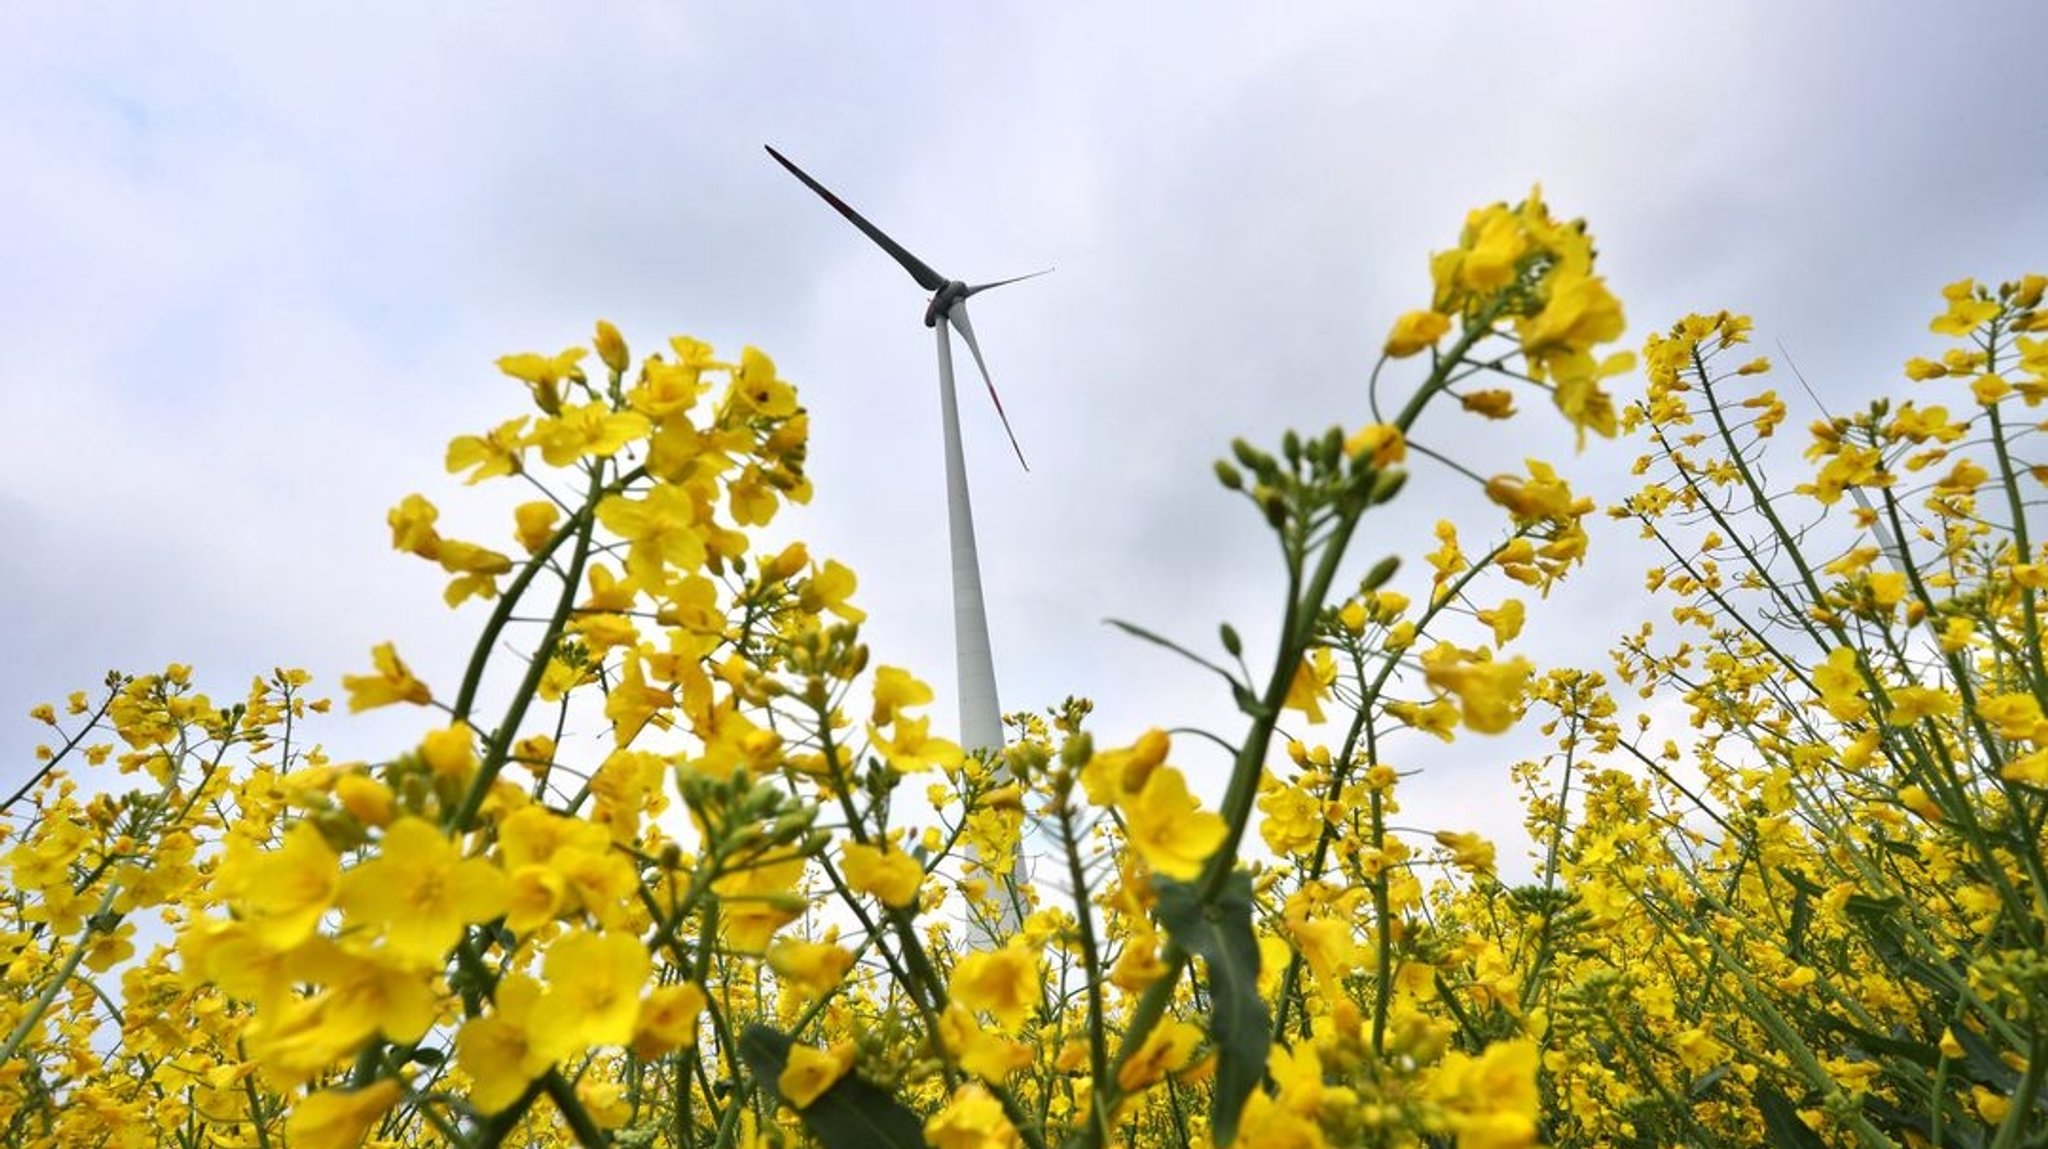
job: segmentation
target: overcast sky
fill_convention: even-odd
[[[1560,214],[1588,216],[1631,323],[1629,345],[1691,309],[1753,312],[1766,350],[1783,337],[1831,408],[1894,386],[1945,281],[2048,269],[2048,120],[2039,79],[2048,8],[2014,3],[1460,4],[821,4],[413,5],[9,5],[0,10],[0,156],[0,388],[7,402],[0,465],[0,783],[23,778],[40,731],[25,710],[122,669],[189,660],[219,696],[278,664],[306,665],[330,689],[392,639],[430,681],[451,685],[482,609],[444,610],[438,572],[389,551],[385,509],[417,490],[481,532],[505,521],[489,487],[462,493],[439,467],[446,440],[514,414],[522,393],[491,366],[501,353],[567,347],[607,316],[643,351],[675,332],[770,352],[813,411],[814,504],[778,529],[855,568],[877,659],[915,667],[951,694],[951,636],[934,368],[920,289],[762,153],[773,142],[945,274],[979,281],[1056,265],[1056,274],[975,299],[975,325],[1033,469],[1020,473],[982,396],[961,395],[998,673],[1006,709],[1093,695],[1107,738],[1159,724],[1237,725],[1210,679],[1101,625],[1122,616],[1210,648],[1219,619],[1268,639],[1280,605],[1277,561],[1261,527],[1208,476],[1231,437],[1367,422],[1362,383],[1393,316],[1428,302],[1427,255],[1453,242],[1466,208],[1542,187]],[[1578,586],[1530,609],[1529,651],[1540,661],[1597,663],[1640,583],[1639,562],[1601,536]],[[1631,448],[1598,444],[1574,459],[1559,420],[1533,395],[1525,417],[1494,433],[1445,411],[1421,432],[1485,472],[1544,454],[1588,489],[1616,496]],[[1453,747],[1411,740],[1391,756],[1423,769],[1413,822],[1498,829],[1512,823],[1500,746],[1466,735]],[[1424,468],[1398,511],[1364,530],[1357,565],[1400,551],[1417,567],[1438,512],[1495,522],[1460,479]],[[402,749],[418,715],[326,726],[329,743],[364,756]]]

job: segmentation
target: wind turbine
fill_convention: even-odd
[[[969,752],[995,753],[1003,747],[1003,737],[960,432],[948,327],[958,331],[970,351],[1021,466],[1029,468],[989,375],[966,309],[966,298],[989,289],[1046,273],[1042,272],[974,285],[944,277],[908,251],[770,145],[766,150],[774,159],[897,261],[921,287],[932,293],[923,321],[935,330],[941,400],[951,545],[955,635],[962,744]]]

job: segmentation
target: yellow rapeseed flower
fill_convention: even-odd
[[[403,817],[391,825],[380,842],[377,855],[353,868],[343,879],[340,902],[351,923],[380,932],[396,955],[420,963],[438,963],[461,935],[465,925],[488,921],[505,912],[509,888],[503,871],[489,861],[465,857],[436,824],[418,817]]]
[[[872,895],[891,908],[907,908],[914,904],[924,877],[923,867],[916,859],[890,842],[878,847],[849,841],[842,848],[842,868],[848,885],[857,892]]]
[[[952,1000],[990,1015],[1006,1030],[1015,1032],[1043,1005],[1038,954],[1027,943],[1013,941],[1002,949],[972,953],[962,958],[954,970],[949,991]]]
[[[417,679],[396,653],[394,644],[386,642],[372,649],[376,674],[367,676],[343,675],[342,684],[348,695],[348,707],[352,713],[402,702],[425,706],[432,701],[432,694],[426,684]]]
[[[1451,322],[1449,317],[1432,310],[1409,311],[1398,318],[1387,338],[1384,349],[1386,355],[1393,358],[1409,357],[1433,345],[1450,329]]]
[[[934,1149],[1012,1149],[1019,1141],[1018,1134],[1006,1116],[1001,1102],[978,1082],[967,1082],[957,1088],[945,1106],[931,1116],[924,1125],[925,1142]]]
[[[653,965],[646,947],[631,933],[578,930],[560,937],[550,946],[542,966],[547,989],[533,1008],[533,1028],[572,1049],[624,1045],[634,1039],[642,989]]]
[[[1154,872],[1179,881],[1195,879],[1210,854],[1221,844],[1228,830],[1221,816],[1201,809],[1187,789],[1183,775],[1174,767],[1162,766],[1152,771],[1141,790],[1122,803],[1131,846]]]
[[[404,1094],[399,1081],[386,1078],[359,1089],[330,1089],[311,1095],[294,1106],[285,1123],[284,1132],[292,1145],[304,1149],[354,1149],[363,1144],[371,1128]]]
[[[215,879],[224,898],[263,944],[280,951],[293,949],[313,934],[320,919],[334,906],[343,889],[339,858],[312,824],[299,821],[286,830],[278,850],[265,852],[243,836],[231,837]]]
[[[849,1071],[853,1063],[855,1052],[852,1042],[840,1042],[827,1051],[800,1043],[791,1045],[787,1062],[777,1080],[777,1089],[788,1104],[798,1110],[805,1109]]]

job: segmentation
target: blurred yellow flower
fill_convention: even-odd
[[[376,674],[368,676],[343,675],[341,682],[348,695],[348,707],[352,713],[402,702],[425,706],[433,700],[428,687],[413,675],[396,653],[394,644],[387,642],[372,648]]]
[[[842,867],[847,883],[854,891],[874,896],[886,906],[899,909],[914,905],[924,877],[923,867],[918,860],[889,842],[879,847],[848,841],[842,848]]]
[[[1385,354],[1394,359],[1411,356],[1435,344],[1450,329],[1450,318],[1433,310],[1409,311],[1398,318],[1387,338],[1384,348]]]
[[[1122,804],[1128,828],[1129,844],[1153,871],[1168,878],[1185,881],[1196,877],[1210,854],[1221,844],[1228,830],[1221,816],[1201,809],[1187,790],[1185,779],[1177,769],[1164,765],[1152,771],[1139,793]]]

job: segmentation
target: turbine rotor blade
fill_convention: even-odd
[[[986,290],[1050,274],[1054,269],[1048,268],[1039,271],[991,282],[967,286],[960,297],[965,298]]]
[[[962,300],[951,307],[945,318],[949,321],[966,343],[983,379],[999,417],[1022,467],[1027,473],[1029,468],[986,366]]]
[[[946,279],[876,227],[851,207],[771,146],[763,145],[773,158],[895,259],[924,290],[936,292],[946,285]]]

